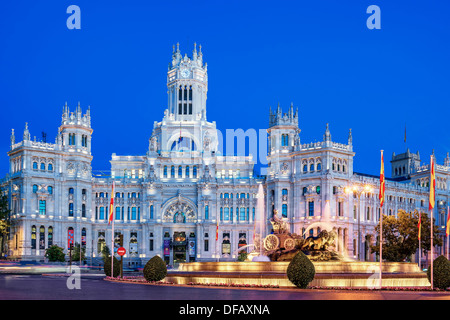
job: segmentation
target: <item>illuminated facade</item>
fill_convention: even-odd
[[[206,106],[208,85],[207,66],[203,61],[201,49],[194,48],[192,57],[182,56],[178,47],[174,48],[167,76],[168,106],[160,123],[155,121],[146,154],[139,156],[123,156],[112,154],[110,176],[97,176],[92,174],[91,136],[93,132],[89,109],[84,115],[79,105],[73,113],[64,105],[62,120],[55,143],[32,141],[27,124],[21,142],[16,143],[14,131],[11,136],[10,173],[5,181],[10,201],[12,223],[9,246],[9,257],[21,259],[43,259],[45,249],[54,244],[67,249],[70,241],[83,244],[87,258],[98,259],[104,246],[110,246],[112,234],[107,221],[113,180],[115,184],[115,240],[122,233],[127,252],[125,259],[129,266],[139,265],[156,255],[160,255],[170,264],[187,261],[234,260],[242,246],[252,244],[253,238],[258,184],[263,184],[266,192],[266,220],[276,210],[290,222],[291,231],[305,236],[316,235],[324,228],[333,227],[339,235],[338,250],[362,260],[375,260],[368,247],[378,221],[378,177],[353,172],[353,152],[351,130],[346,144],[333,142],[328,124],[322,141],[304,144],[300,142],[299,116],[292,106],[284,114],[279,106],[275,112],[270,111],[268,134],[268,173],[264,178],[255,177],[253,172],[254,162],[252,156],[222,156],[218,149],[219,140],[216,123],[207,121]],[[387,179],[385,214],[395,214],[399,209],[427,211],[429,169],[421,164],[420,155],[408,152],[392,156],[392,179]],[[438,225],[445,225],[445,209],[448,205],[450,160],[447,155],[444,165],[437,165],[437,207],[435,218]],[[362,186],[370,184],[373,188],[357,197],[345,192],[345,187]],[[217,219],[219,223],[218,241],[216,241]]]

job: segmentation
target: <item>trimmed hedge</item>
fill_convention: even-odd
[[[314,265],[305,254],[301,251],[299,251],[292,260],[289,265],[287,269],[287,276],[290,281],[295,285],[300,288],[307,288],[310,282],[314,279],[315,273],[315,269]]]
[[[156,281],[160,281],[164,279],[166,277],[167,273],[167,268],[165,262],[158,256],[154,256],[147,262],[143,270],[143,274],[145,279],[149,282]]]
[[[113,259],[113,277],[115,278],[119,277],[120,273],[120,262],[115,256]],[[105,259],[104,266],[104,272],[106,276],[111,277],[111,258],[109,257]]]
[[[442,255],[438,257],[433,261],[433,287],[445,290],[450,286],[450,261],[444,256]],[[428,279],[431,284],[431,266],[427,272]]]

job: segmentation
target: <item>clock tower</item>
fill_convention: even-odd
[[[160,122],[155,122],[152,134],[149,143],[149,154],[155,155],[157,153],[166,156],[170,156],[174,151],[179,158],[183,156],[190,157],[197,152],[201,152],[205,155],[211,154],[217,151],[218,142],[216,125],[215,121],[209,123],[206,118],[206,104],[208,84],[207,71],[207,64],[203,62],[203,56],[200,45],[198,51],[195,43],[192,57],[180,54],[179,44],[173,47],[172,60],[169,64],[167,75],[168,106],[164,113],[164,119]]]
[[[179,49],[179,44],[173,48],[172,61],[169,65],[169,69],[167,75],[168,99],[168,109],[169,113],[174,115],[176,121],[206,120],[207,77],[207,63],[203,64],[203,57],[200,45],[198,53],[195,43],[192,58],[186,55],[182,56]]]

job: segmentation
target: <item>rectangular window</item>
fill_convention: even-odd
[[[308,204],[309,212],[309,216],[314,216],[314,201],[310,201]]]
[[[283,204],[282,207],[282,216],[283,218],[287,218],[288,213],[287,212],[287,204]]]
[[[99,219],[102,220],[106,219],[105,218],[105,207],[100,207]]]
[[[205,207],[205,220],[209,220],[209,207],[207,204]]]
[[[209,239],[205,239],[204,242],[204,251],[207,252],[209,251]]]
[[[46,200],[39,200],[39,214],[41,215],[45,215],[46,213]]]
[[[192,115],[192,103],[189,103],[189,114]]]
[[[154,250],[154,241],[155,240],[151,239],[149,241],[149,250],[152,251]]]

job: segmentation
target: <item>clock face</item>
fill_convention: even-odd
[[[190,73],[191,72],[187,69],[183,69],[181,72],[181,76],[184,78],[185,78],[189,77]]]

